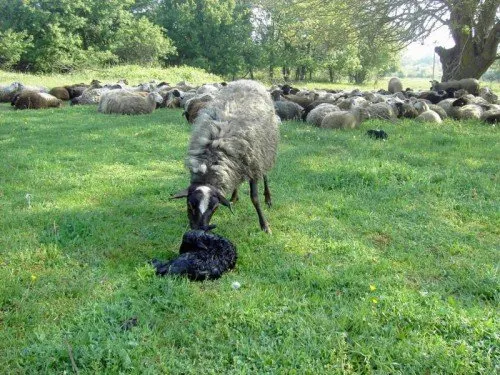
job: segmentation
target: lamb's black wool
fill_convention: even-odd
[[[388,135],[385,131],[381,130],[379,130],[371,129],[366,132],[367,135],[373,138],[378,139],[384,139],[384,140],[388,139]]]
[[[163,276],[168,274],[179,275],[185,275],[191,280],[198,280],[217,279],[225,272],[235,267],[237,257],[236,248],[230,241],[220,236],[201,230],[190,230],[184,234],[181,246],[179,251],[180,253],[179,257],[167,262],[162,262],[156,259],[151,262],[155,268],[157,275]]]

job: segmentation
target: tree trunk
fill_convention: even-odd
[[[301,66],[300,69],[300,81],[304,81],[306,76],[306,68],[305,66]]]
[[[328,67],[329,76],[329,80],[332,84],[334,81],[334,72],[332,67]]]
[[[497,57],[497,49],[500,39],[500,22],[495,22],[494,11],[497,7],[494,2],[490,2],[489,5],[494,7],[490,9],[486,4],[477,18],[482,22],[474,22],[474,15],[469,13],[461,6],[452,7],[450,14],[450,30],[456,46],[449,49],[441,47],[436,47],[435,51],[440,58],[443,72],[442,81],[446,81],[467,78],[474,78],[479,79],[493,63]]]
[[[436,47],[435,51],[440,58],[443,72],[442,81],[457,80],[465,78],[474,78],[478,79],[485,73],[495,60],[495,54],[491,54],[488,50],[481,53],[477,53],[473,43],[469,43],[470,46],[459,46],[457,45],[449,49],[446,49],[442,47]]]
[[[282,69],[282,73],[284,81],[287,82],[290,80],[290,68],[285,66],[283,66]]]

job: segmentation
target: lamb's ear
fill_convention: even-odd
[[[229,208],[232,214],[233,213],[234,215],[234,211],[233,211],[231,202],[230,202],[219,192],[217,192],[217,196],[221,204]]]
[[[188,188],[186,188],[171,196],[170,199],[176,199],[186,197],[188,196]]]

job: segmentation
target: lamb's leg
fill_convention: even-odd
[[[238,190],[239,189],[235,188],[232,194],[230,200],[232,204],[236,203],[239,199],[238,194]]]
[[[263,176],[264,186],[264,192],[265,202],[269,208],[272,206],[271,194],[269,189],[267,176],[265,175]]]
[[[267,233],[271,233],[271,231],[268,224],[263,215],[260,206],[258,196],[258,186],[257,181],[253,180],[249,180],[250,190],[250,194],[252,202],[257,212],[261,229]]]

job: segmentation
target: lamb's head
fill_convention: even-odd
[[[173,199],[187,197],[187,211],[191,229],[197,229],[208,230],[216,227],[209,225],[212,216],[220,204],[230,208],[232,210],[230,203],[216,187],[206,184],[191,184],[188,188],[179,192],[172,197]]]

